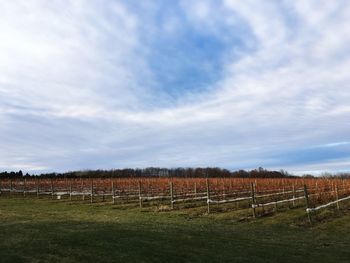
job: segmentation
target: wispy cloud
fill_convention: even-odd
[[[81,1],[50,2],[34,1],[2,1],[0,9],[0,118],[1,158],[0,169],[59,170],[94,168],[161,166],[220,166],[228,168],[253,168],[259,166],[270,168],[286,168],[294,171],[341,170],[347,169],[350,156],[349,137],[350,65],[349,30],[350,4],[346,1],[200,1],[183,1],[171,3],[156,1],[137,3],[130,1],[103,1],[103,4]]]

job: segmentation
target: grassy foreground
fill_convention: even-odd
[[[205,209],[188,209],[169,212],[156,212],[152,207],[141,210],[136,207],[116,206],[63,201],[39,200],[32,198],[7,198],[0,195],[0,262],[168,262],[312,262],[350,262],[350,216],[346,215],[309,227],[299,223],[304,220],[304,209],[288,210],[278,214],[254,220],[239,220],[240,216],[237,212],[218,213],[209,215],[203,213]]]

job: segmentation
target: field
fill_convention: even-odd
[[[80,179],[43,179],[21,178],[15,180],[5,179],[1,180],[0,211],[0,262],[7,262],[349,262],[350,226],[349,200],[345,199],[350,195],[349,180],[331,179],[225,179],[219,178],[206,180],[202,178],[182,179],[155,178],[111,179],[94,178]],[[311,210],[306,214],[306,206]],[[322,208],[327,202],[331,205]],[[313,219],[310,223],[308,215]]]
[[[0,202],[0,254],[1,262],[349,262],[350,254],[349,248],[350,240],[350,215],[345,212],[329,211],[331,217],[310,227],[305,224],[305,212],[303,208],[289,209],[281,213],[249,220],[241,220],[241,214],[236,212],[216,213],[210,214],[202,213],[195,208],[165,212],[158,212],[146,207],[140,210],[137,206],[127,205],[113,206],[99,203],[91,205],[87,203],[30,198],[16,197],[1,197]]]

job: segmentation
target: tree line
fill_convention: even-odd
[[[211,178],[220,177],[243,178],[286,178],[297,177],[283,170],[277,171],[271,171],[261,168],[248,171],[244,170],[232,171],[216,167],[212,168],[211,167],[205,168],[170,168],[149,167],[142,169],[135,169],[129,168],[123,169],[101,170],[88,170],[72,171],[61,173],[45,173],[34,175],[28,173],[24,174],[22,171],[14,172],[9,172],[5,171],[0,173],[0,178],[6,178],[29,177],[33,176],[47,178],[51,178],[55,177],[60,178],[78,178],[82,177],[97,178],[103,178],[118,177],[122,178],[133,177],[182,177],[194,178],[207,177]]]

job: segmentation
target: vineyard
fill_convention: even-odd
[[[185,209],[189,207],[203,207],[203,211],[208,213],[217,212],[223,212],[229,210],[250,210],[248,216],[257,217],[269,213],[276,212],[280,209],[288,207],[300,207],[304,206],[311,222],[311,215],[324,208],[333,205],[339,209],[341,202],[350,199],[350,180],[344,179],[328,179],[324,178],[310,179],[303,178],[277,179],[217,178],[114,178],[56,178],[25,177],[13,179],[0,179],[0,191],[2,195],[23,196],[35,196],[39,198],[45,197],[59,200],[80,201],[93,203],[104,202],[109,202],[114,205],[123,204],[134,204],[142,208],[156,206],[166,210]]]

